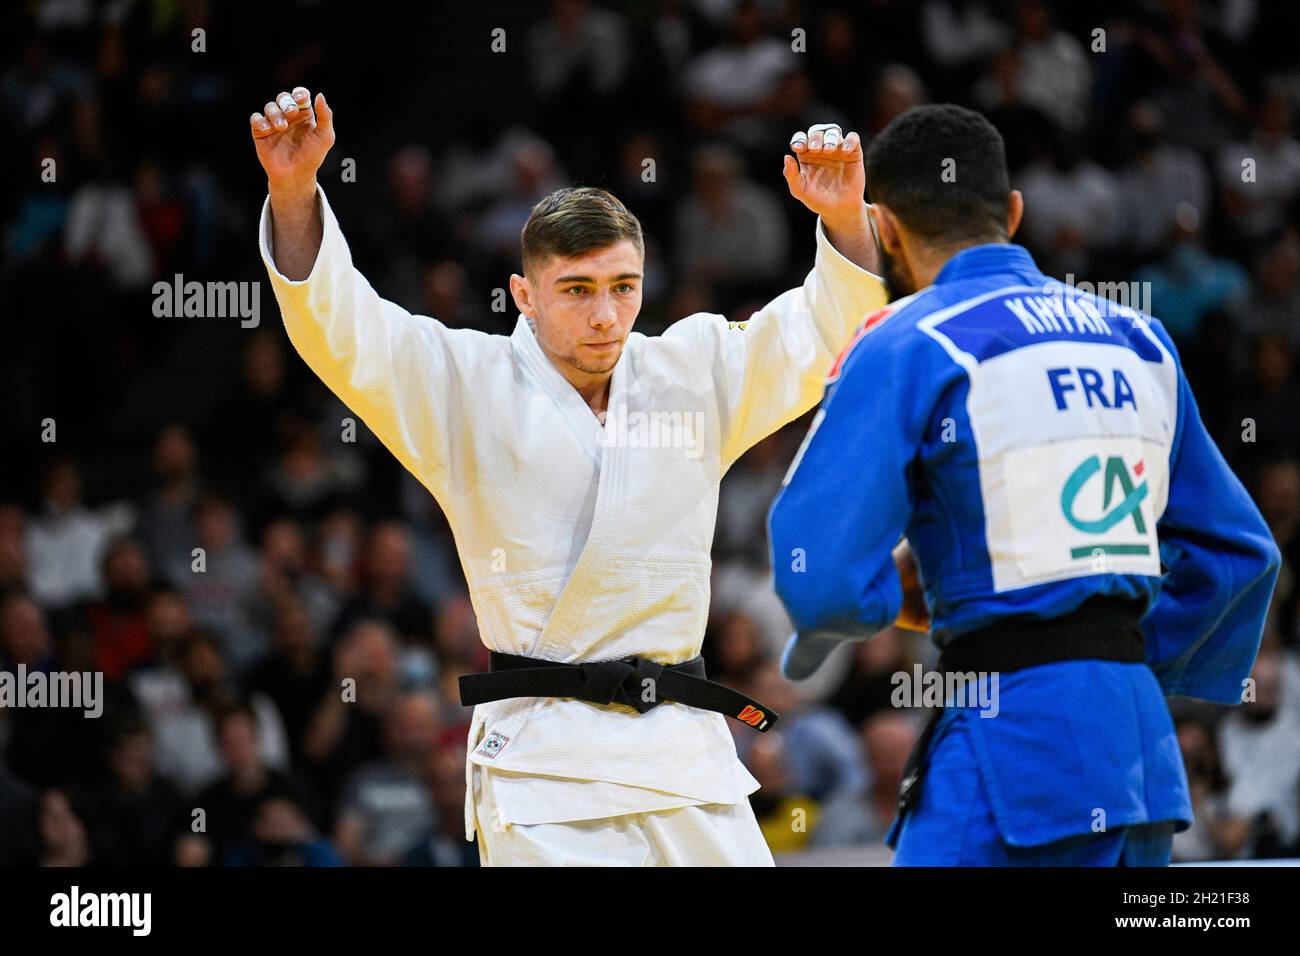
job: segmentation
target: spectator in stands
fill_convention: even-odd
[[[388,711],[400,693],[399,645],[391,627],[380,621],[362,620],[346,632],[333,651],[332,677],[308,725],[302,749],[309,778],[327,809],[334,807],[345,782],[358,767],[381,759],[384,753],[384,727]]]
[[[733,7],[726,41],[699,54],[688,66],[682,82],[690,117],[697,128],[712,132],[721,130],[728,139],[743,146],[754,145],[764,137],[767,116],[778,107],[776,96],[783,76],[797,68],[796,55],[789,44],[772,36],[765,36],[762,11],[754,0],[739,0]]]
[[[173,840],[181,805],[180,795],[174,786],[155,770],[153,744],[148,725],[137,717],[121,721],[112,736],[107,755],[108,783],[94,798],[91,821],[97,838],[97,861],[108,866],[167,866],[173,861]]]
[[[1261,652],[1252,675],[1253,686],[1245,689],[1243,706],[1230,712],[1219,728],[1217,743],[1230,783],[1226,800],[1228,814],[1251,821],[1250,834],[1245,844],[1254,847],[1266,842],[1279,846],[1294,845],[1300,836],[1300,806],[1295,798],[1300,782],[1300,750],[1295,746],[1300,734],[1300,718],[1294,705],[1282,698],[1283,652],[1266,646]]]
[[[1212,728],[1203,721],[1192,716],[1178,721],[1176,726],[1180,747],[1187,770],[1195,820],[1191,828],[1175,835],[1173,857],[1175,862],[1195,862],[1236,858],[1247,840],[1250,830],[1250,820],[1230,815],[1227,804],[1228,780],[1224,774],[1215,743]]]
[[[1048,128],[1040,145],[1040,155],[1020,172],[1016,184],[1023,194],[1027,212],[1020,235],[1048,274],[1081,276],[1090,274],[1093,257],[1117,242],[1120,217],[1120,194],[1112,173],[1084,156],[1065,129],[1055,125]]]
[[[411,583],[411,540],[406,528],[398,522],[384,522],[373,527],[367,539],[360,592],[343,605],[332,627],[335,636],[347,630],[357,621],[363,619],[382,620],[390,626],[405,645],[432,646],[434,639],[433,634],[434,618],[432,609],[416,595]]]
[[[195,505],[196,546],[202,550],[184,565],[172,566],[169,579],[183,595],[196,624],[213,634],[220,644],[221,655],[236,674],[252,664],[268,649],[266,635],[255,627],[250,616],[251,605],[257,584],[258,564],[256,554],[243,540],[236,511],[227,497],[207,491]]]
[[[742,156],[730,147],[715,144],[698,147],[692,157],[692,191],[678,209],[676,228],[676,260],[679,273],[693,279],[726,285],[773,279],[786,257],[789,239],[779,205],[769,192],[759,188],[744,173]]]
[[[1144,260],[1163,250],[1176,227],[1189,232],[1192,220],[1185,211],[1181,225],[1177,216],[1184,203],[1190,205],[1196,216],[1196,228],[1200,228],[1211,212],[1209,179],[1204,162],[1193,149],[1167,141],[1165,118],[1151,102],[1141,101],[1129,108],[1125,134],[1129,152],[1118,170],[1120,220],[1119,236],[1131,256]]]
[[[269,796],[286,796],[300,806],[305,794],[298,780],[264,761],[260,744],[260,716],[248,703],[231,703],[221,709],[214,721],[222,769],[220,776],[193,796],[176,845],[177,864],[191,866],[228,865],[230,854],[255,836],[254,823],[260,806]]]
[[[1229,143],[1219,152],[1217,163],[1218,180],[1222,189],[1225,212],[1238,235],[1247,240],[1259,240],[1275,233],[1284,225],[1288,205],[1300,195],[1300,144],[1293,135],[1293,109],[1285,90],[1277,85],[1270,85],[1258,106],[1256,123],[1246,141]]]
[[[309,816],[291,792],[271,792],[261,797],[254,809],[249,837],[232,848],[224,857],[226,867],[259,866],[337,867],[345,865],[332,843],[317,832]]]
[[[622,18],[581,0],[557,0],[550,4],[549,14],[530,29],[528,39],[530,75],[536,94],[543,100],[564,99],[566,95],[584,89],[606,98],[620,86],[628,62],[626,25]]]
[[[64,608],[80,600],[98,597],[102,590],[102,557],[112,531],[111,524],[82,505],[80,472],[71,458],[59,457],[47,466],[42,484],[42,510],[27,521],[25,549],[28,565],[28,583],[33,597],[45,607]]]
[[[270,633],[282,601],[290,597],[300,603],[309,620],[310,627],[315,634],[324,634],[335,618],[339,609],[339,600],[330,585],[310,567],[311,561],[301,523],[291,518],[283,517],[268,523],[262,530],[259,574],[256,588],[250,600],[249,613],[255,627],[262,632]]]
[[[1161,261],[1138,271],[1135,277],[1138,282],[1149,283],[1152,313],[1157,315],[1178,344],[1189,347],[1198,339],[1205,316],[1210,313],[1237,307],[1249,292],[1250,285],[1248,273],[1234,260],[1213,255],[1205,248],[1200,213],[1195,205],[1185,200],[1179,203],[1174,214],[1174,228],[1167,254]]]
[[[459,729],[440,733],[438,743],[425,762],[425,777],[432,799],[435,823],[427,835],[409,850],[403,861],[408,866],[476,867],[480,865],[477,843],[465,841],[464,812],[466,785],[463,747],[464,733]]]
[[[93,603],[85,611],[93,643],[96,668],[104,672],[105,680],[116,681],[123,679],[130,670],[151,660],[155,653],[150,641],[146,610],[150,584],[149,569],[143,550],[136,540],[121,537],[110,545],[104,559],[105,597]]]
[[[29,785],[83,787],[94,779],[102,743],[99,720],[84,716],[91,703],[87,698],[87,708],[57,707],[0,707],[0,740],[3,762]],[[9,673],[16,682],[20,666],[30,675],[35,672],[89,671],[93,665],[84,652],[84,643],[70,630],[58,643],[47,624],[47,616],[37,604],[22,593],[12,594],[0,603],[0,670]],[[110,713],[107,684],[100,695],[101,715]]]
[[[176,662],[141,675],[131,682],[153,732],[157,766],[184,794],[192,794],[221,775],[223,767],[217,720],[238,698],[214,639],[202,631],[193,631],[179,651]],[[251,694],[247,706],[255,716],[260,759],[272,768],[281,769],[288,765],[289,753],[285,731],[274,704],[262,694]]]
[[[155,442],[152,459],[155,488],[141,505],[136,532],[144,546],[152,568],[169,568],[188,563],[195,540],[192,512],[198,493],[197,453],[189,430],[183,424],[173,423],[161,429]]]
[[[248,675],[246,686],[249,691],[262,694],[273,701],[284,723],[294,765],[301,765],[307,734],[318,705],[326,693],[331,690],[327,660],[318,635],[303,603],[296,594],[288,592],[276,601],[272,628],[273,640],[272,651]]]
[[[387,720],[385,757],[382,761],[361,767],[345,785],[335,830],[335,840],[346,860],[353,865],[397,865],[433,826],[435,809],[424,775],[428,762],[436,749],[439,730],[436,705],[426,694],[409,694],[396,701]]]
[[[1047,5],[1041,0],[1021,0],[1016,7],[1015,31],[1012,50],[1019,80],[1020,99],[1049,116],[1064,130],[1075,133],[1081,130],[1086,120],[1091,91],[1091,73],[1087,54],[1082,44],[1068,33],[1054,27]]]

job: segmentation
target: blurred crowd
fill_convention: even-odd
[[[1264,0],[1053,3],[1042,0],[864,0],[854,3],[730,0],[588,3],[371,5],[275,0],[254,5],[177,0],[26,0],[0,12],[0,174],[15,187],[0,193],[0,305],[6,345],[0,352],[0,669],[103,672],[104,716],[54,709],[0,709],[0,863],[63,865],[476,865],[462,828],[467,710],[458,706],[456,678],[487,664],[448,529],[434,501],[308,372],[286,342],[266,286],[256,329],[233,318],[157,318],[150,303],[154,282],[263,280],[255,227],[265,190],[247,135],[247,115],[295,84],[328,92],[339,140],[321,175],[361,269],[383,296],[451,324],[508,333],[515,318],[498,292],[517,268],[519,231],[533,203],[557,185],[602,184],[623,199],[645,226],[648,271],[640,330],[651,333],[696,310],[740,318],[803,277],[812,260],[813,224],[779,179],[781,157],[793,130],[833,120],[869,139],[904,109],[933,100],[977,106],[1001,129],[1027,210],[1020,237],[1047,273],[1135,292],[1175,337],[1207,423],[1266,516],[1286,559],[1248,703],[1235,709],[1171,700],[1198,816],[1174,846],[1177,860],[1300,856],[1300,387],[1294,365],[1300,342],[1300,6]],[[775,664],[790,625],[770,587],[764,516],[808,422],[805,418],[759,444],[726,475],[717,526],[713,599],[705,650],[711,676],[772,705],[785,716],[777,733],[737,732],[737,748],[763,787],[751,798],[774,852],[880,843],[923,714],[891,703],[892,675],[936,662],[926,638],[891,630],[840,654],[809,683],[784,682]]]

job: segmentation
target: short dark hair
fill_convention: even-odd
[[[865,176],[869,200],[885,203],[907,229],[926,241],[942,244],[981,239],[1006,238],[1006,219],[1010,184],[1003,139],[997,129],[980,113],[952,104],[917,106],[894,119],[872,142],[865,159]]]
[[[618,199],[606,190],[595,187],[569,187],[553,191],[534,206],[521,234],[523,267],[527,275],[546,258],[555,255],[573,257],[604,248],[624,240],[632,242],[639,252],[645,254],[641,223]]]

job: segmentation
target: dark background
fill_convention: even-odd
[[[533,202],[554,187],[578,182],[611,188],[644,222],[649,268],[641,331],[703,309],[738,319],[802,278],[812,261],[812,217],[787,195],[778,169],[792,131],[831,120],[870,136],[915,103],[952,100],[984,110],[1002,131],[1028,213],[1020,237],[1048,273],[1081,281],[1139,283],[1176,339],[1209,427],[1263,509],[1287,557],[1257,674],[1259,700],[1235,711],[1174,701],[1199,821],[1175,846],[1182,860],[1300,854],[1300,667],[1296,660],[1300,410],[1293,356],[1300,341],[1300,150],[1292,117],[1300,103],[1300,7],[1291,2],[789,2],[348,4],[48,1],[8,3],[0,15],[0,183],[0,668],[102,669],[112,698],[100,721],[42,711],[0,711],[0,863],[474,863],[459,817],[467,714],[454,700],[455,677],[484,663],[454,552],[437,508],[369,434],[340,441],[344,410],[307,371],[286,341],[266,282],[256,330],[233,318],[155,318],[155,281],[262,281],[255,228],[266,185],[249,140],[248,114],[298,83],[329,95],[339,139],[320,175],[362,270],[383,296],[450,323],[508,332],[515,312],[492,312],[493,293],[517,267],[517,234]],[[784,735],[737,742],[763,787],[754,800],[774,851],[878,844],[919,715],[889,707],[889,676],[932,654],[922,639],[890,631],[844,657],[814,686],[793,688],[775,676],[775,655],[789,630],[767,582],[764,515],[807,422],[799,421],[754,449],[725,479],[707,654],[713,676],[749,689],[787,715]],[[359,673],[364,703],[338,708],[335,675]],[[812,807],[810,833],[789,832],[790,807]],[[208,811],[208,834],[196,838],[188,828],[193,807]],[[190,572],[191,548],[208,554],[205,575]],[[491,52],[492,29],[505,30],[506,52]],[[355,159],[356,182],[341,181],[342,159]]]

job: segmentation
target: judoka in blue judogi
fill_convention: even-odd
[[[897,619],[905,596],[893,551],[904,536],[919,568],[931,635],[945,659],[997,677],[996,716],[982,717],[977,698],[951,702],[929,728],[905,805],[887,837],[899,865],[1156,865],[1168,863],[1173,833],[1193,820],[1186,776],[1165,697],[1174,694],[1239,705],[1253,665],[1281,558],[1254,503],[1206,432],[1171,339],[1156,319],[1041,274],[1027,250],[1010,242],[1024,206],[1009,184],[1001,138],[983,116],[954,106],[926,106],[902,115],[874,141],[865,162],[873,215],[895,302],[870,318],[832,369],[824,400],[768,520],[777,588],[797,630],[782,660],[788,678],[807,678],[842,641],[868,638]]]

